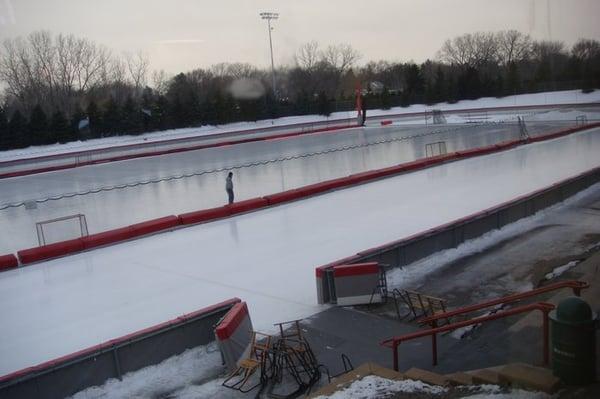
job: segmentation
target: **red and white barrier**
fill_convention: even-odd
[[[225,316],[219,323],[215,329],[215,335],[228,371],[231,372],[236,369],[239,361],[247,351],[252,341],[253,328],[246,302],[242,302],[235,305]]]

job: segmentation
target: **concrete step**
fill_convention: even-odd
[[[561,383],[560,379],[554,376],[551,370],[522,363],[515,363],[504,366],[498,373],[501,379],[507,381],[512,386],[530,390],[541,391],[551,394],[557,391]]]
[[[470,375],[466,373],[462,372],[457,372],[453,373],[444,375],[448,380],[451,385],[472,385],[473,383],[473,377]]]
[[[473,379],[473,384],[484,384],[503,385],[507,385],[505,380],[502,380],[498,372],[498,371],[490,369],[481,369],[467,372],[467,374],[471,375]]]
[[[431,385],[437,385],[441,386],[448,385],[450,382],[447,377],[433,372],[417,368],[412,368],[404,373],[404,377],[408,379],[417,380],[424,382]]]

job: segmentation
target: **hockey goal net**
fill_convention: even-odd
[[[85,236],[88,236],[88,230],[86,218],[84,214],[74,214],[52,219],[36,222],[36,229],[39,246],[46,245],[57,242]]]

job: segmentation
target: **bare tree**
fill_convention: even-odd
[[[338,45],[331,45],[323,52],[322,56],[325,61],[335,68],[342,74],[348,71],[361,57],[360,53],[348,44],[340,44]]]
[[[301,45],[297,52],[295,56],[296,64],[300,67],[310,71],[314,69],[316,65],[319,61],[321,57],[318,42],[312,41]]]
[[[503,65],[508,65],[514,62],[518,62],[529,58],[532,50],[532,41],[529,35],[525,35],[515,30],[510,30],[496,33],[497,49],[497,53],[498,61]]]
[[[149,60],[147,54],[143,53],[142,51],[138,51],[136,54],[126,53],[125,60],[130,79],[133,83],[136,93],[140,94],[142,90],[146,85],[146,82],[149,64]]]
[[[154,89],[158,94],[162,95],[166,94],[171,76],[167,75],[167,74],[163,69],[158,71],[153,71],[151,75],[152,83]]]
[[[494,61],[497,56],[498,47],[493,33],[487,33],[479,32],[472,34],[465,34],[450,40],[446,40],[438,53],[438,57],[443,61],[463,67],[472,67],[476,68],[487,63]]]
[[[575,44],[572,49],[572,55],[576,58],[580,60],[585,62],[600,58],[600,42],[596,40],[588,39],[579,39]]]

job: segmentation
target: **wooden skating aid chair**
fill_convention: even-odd
[[[247,358],[241,360],[238,365],[238,368],[234,371],[223,381],[222,385],[229,388],[238,390],[244,393],[248,392],[262,384],[260,377],[258,383],[250,387],[246,387],[250,378],[259,370],[265,366],[270,348],[271,344],[271,336],[259,332],[253,331],[249,354]]]

